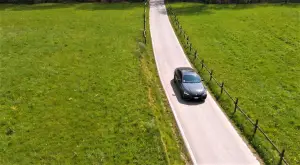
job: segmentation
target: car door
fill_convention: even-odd
[[[180,71],[178,71],[178,83],[177,83],[180,90],[181,93],[183,91],[182,80],[182,72]]]
[[[178,83],[179,75],[179,71],[177,70],[175,70],[175,74],[174,78],[176,85]]]

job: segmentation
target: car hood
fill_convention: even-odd
[[[188,92],[193,95],[202,94],[206,92],[206,91],[202,83],[184,83],[182,84],[184,89]]]

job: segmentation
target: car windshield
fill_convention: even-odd
[[[201,82],[201,78],[196,74],[193,74],[189,75],[184,75],[183,78],[183,83],[200,83]]]

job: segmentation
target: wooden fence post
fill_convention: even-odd
[[[198,55],[196,50],[194,54],[194,59],[196,59]]]
[[[280,154],[280,160],[278,164],[278,165],[282,165],[282,163],[284,156],[285,150],[284,148]]]
[[[202,68],[200,69],[203,69],[204,65],[204,60],[203,58],[201,62],[202,64]]]
[[[144,31],[145,35],[144,40],[145,46],[147,44],[146,31]]]
[[[238,98],[237,97],[235,103],[234,101],[235,106],[234,109],[234,113],[233,114],[237,113],[236,112],[238,102]]]
[[[144,42],[146,46],[147,43],[146,30],[144,32]]]
[[[147,4],[147,0],[144,5],[144,33],[143,31],[144,39],[145,46],[147,43],[147,35],[146,37],[147,30],[146,29],[147,27],[146,22],[147,24],[146,14],[147,8],[146,10]]]
[[[144,30],[146,30],[146,20],[144,16]]]
[[[224,82],[222,82],[220,88],[221,86],[221,90],[220,95],[222,95],[224,87]]]
[[[254,130],[252,138],[253,138],[256,133],[258,126],[258,119],[257,119],[254,126]]]
[[[212,80],[213,70],[211,70],[210,75],[210,82]]]

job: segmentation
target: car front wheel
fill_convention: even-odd
[[[181,95],[181,97],[184,101],[185,99],[184,92],[181,91],[180,93]]]

